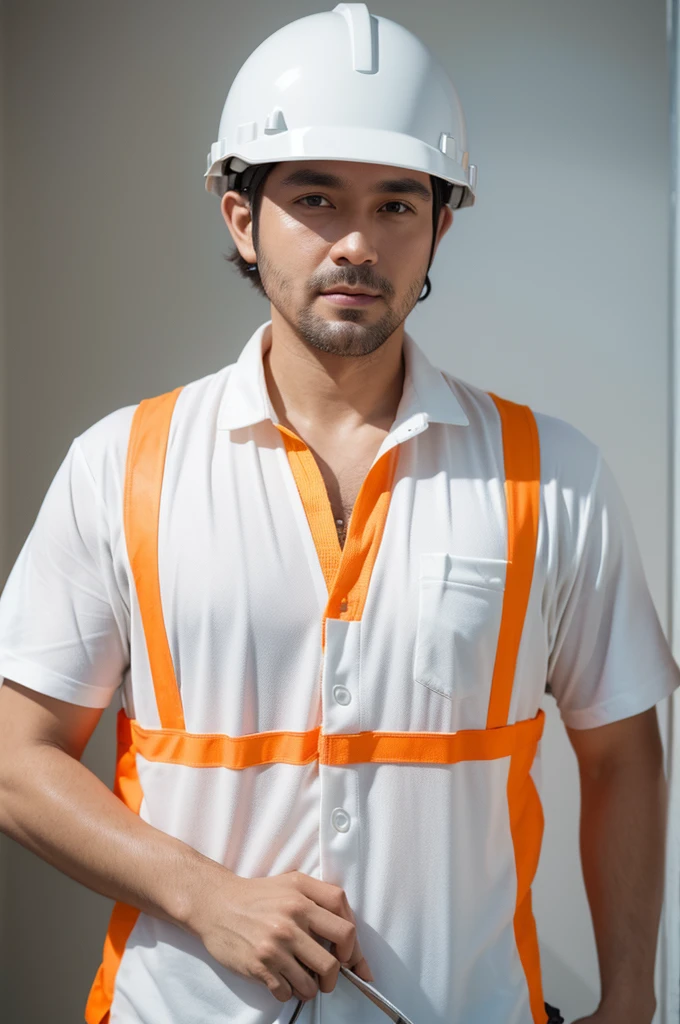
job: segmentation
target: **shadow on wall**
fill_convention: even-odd
[[[552,948],[541,941],[541,965],[545,1000],[552,1005],[557,1006],[565,1020],[569,1024],[583,1016],[593,1013],[598,1005],[599,995],[556,954]]]

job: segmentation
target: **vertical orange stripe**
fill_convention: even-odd
[[[510,825],[515,856],[517,876],[517,890],[514,929],[516,944],[527,982],[533,1024],[546,1024],[548,1018],[545,1010],[541,974],[540,953],[537,931],[532,909],[532,897],[531,888],[538,865],[543,835],[544,821],[541,803],[532,778],[529,773],[535,756],[539,735],[534,742],[518,746],[511,757],[507,789],[510,817]]]
[[[85,1010],[85,1024],[107,1024],[113,996],[115,980],[128,939],[140,913],[139,909],[117,901],[113,908],[103,948],[103,958],[91,988]],[[113,791],[134,813],[139,814],[143,796],[141,785],[138,777],[130,721],[121,707],[117,717],[117,761]]]
[[[507,556],[508,562],[502,614],[487,720],[487,728],[497,728],[507,724],[517,660],[533,576],[538,531],[540,492],[540,454],[538,433],[534,417],[529,408],[492,396],[500,414],[503,437],[507,518]]]
[[[507,725],[519,649],[527,611],[536,555],[540,501],[540,449],[537,425],[530,409],[492,395],[501,419],[503,441],[507,519],[507,575],[486,729],[502,728]],[[510,824],[517,874],[517,890],[514,923],[515,940],[527,982],[533,1024],[546,1024],[547,1016],[543,1000],[539,944],[533,912],[531,887],[539,860],[544,824],[541,803],[530,773],[540,735],[533,742],[518,746],[511,758],[507,789]]]
[[[330,593],[340,560],[342,551],[338,540],[334,517],[323,478],[313,453],[300,437],[281,424],[276,424],[281,434],[287,451],[289,463],[303,504],[327,588]]]
[[[325,648],[325,626],[327,617],[358,620],[362,617],[373,567],[379,550],[391,498],[392,487],[398,461],[398,445],[393,446],[374,463],[363,480],[352,511],[344,549],[339,546],[332,509],[324,480],[313,453],[300,437],[281,424],[277,424],[287,450],[288,458],[305,511],[329,594],[322,624],[322,647]]]
[[[141,402],[134,413],[128,446],[124,490],[124,526],[128,553],[141,613],[161,727],[183,729],[185,725],[181,701],[166,633],[161,602],[158,561],[158,531],[162,483],[170,425],[175,405],[182,386],[173,391]]]
[[[330,617],[358,620],[362,618],[373,568],[381,543],[392,494],[392,489],[398,461],[399,445],[395,445],[378,459],[362,482],[349,523],[349,528],[335,582],[325,614]],[[346,613],[341,610],[341,602],[344,598],[348,601]]]

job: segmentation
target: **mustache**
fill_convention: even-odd
[[[320,283],[317,289],[319,292],[331,290],[333,287],[344,286],[351,288],[359,288],[364,287],[371,291],[386,295],[391,294],[392,289],[386,282],[374,279],[373,277],[361,272],[356,272],[349,275],[347,274],[341,278],[337,278]]]

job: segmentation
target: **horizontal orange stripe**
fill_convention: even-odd
[[[194,734],[177,730],[147,730],[132,721],[131,727],[134,746],[141,756],[150,761],[171,763],[197,767],[226,767],[236,769],[276,762],[303,764],[313,761],[317,756],[319,728],[305,732],[266,732],[233,737],[223,734]]]
[[[521,747],[537,744],[542,734],[545,715],[541,709],[535,718],[497,729],[463,730],[451,733],[429,732],[384,732],[368,731],[355,734],[325,734],[318,728],[305,732],[265,732],[236,737],[220,734],[195,734],[174,730],[151,730],[142,728],[135,720],[130,722],[131,736],[136,750],[145,760],[196,767],[223,767],[239,769],[272,763],[306,764],[318,759],[321,764],[336,765],[355,763],[417,763],[444,764],[472,760],[491,760],[509,756]]]
[[[321,734],[319,763],[338,765],[353,763],[382,763],[386,762],[444,764],[458,763],[463,761],[494,760],[512,755],[519,747],[537,745],[543,730],[544,712],[540,711],[536,718],[497,729],[463,730],[452,733],[424,732],[365,732],[357,734]]]

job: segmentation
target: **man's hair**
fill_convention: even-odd
[[[267,298],[257,265],[251,264],[242,257],[236,245],[230,254],[224,254],[224,259],[233,264],[241,275],[249,281],[254,288]],[[262,168],[261,174],[254,190],[250,196],[253,246],[257,254],[258,244],[259,215],[261,204],[263,186],[270,172],[276,164],[272,163]],[[439,215],[444,199],[445,183],[440,178],[430,175],[430,182],[432,187],[434,208],[433,213],[433,237],[434,235],[434,223],[438,222]],[[423,301],[430,293],[431,287],[428,276],[426,281],[428,292],[417,301]]]
[[[236,245],[230,254],[224,254],[224,258],[229,262],[233,263],[240,274],[248,280],[263,296],[267,297],[257,265],[252,265],[242,257]],[[259,235],[259,215],[261,203],[263,186],[270,172],[277,165],[271,162],[263,172],[254,191],[250,196],[250,201],[252,224],[252,239],[254,249],[257,254]]]

